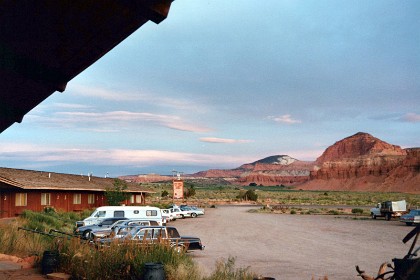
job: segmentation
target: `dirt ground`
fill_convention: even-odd
[[[265,277],[273,277],[277,279],[319,279],[327,276],[329,280],[334,279],[363,279],[357,275],[355,268],[356,264],[367,273],[376,276],[380,265],[384,262],[392,262],[392,258],[402,258],[409,250],[411,242],[405,244],[401,241],[413,227],[409,227],[397,221],[386,221],[382,219],[353,219],[340,216],[270,214],[249,213],[248,210],[256,207],[226,206],[219,206],[215,208],[207,208],[204,216],[194,219],[187,219],[174,221],[170,224],[176,226],[182,235],[199,236],[206,247],[204,251],[189,252],[205,274],[211,273],[214,269],[215,261],[221,258],[226,259],[231,256],[236,258],[236,266],[244,268],[250,266],[251,270]]]
[[[219,206],[215,208],[207,208],[205,216],[174,221],[169,224],[177,227],[182,235],[199,236],[206,247],[204,251],[194,251],[188,252],[199,265],[204,274],[210,274],[214,269],[215,261],[219,259],[226,259],[231,256],[236,258],[236,267],[244,268],[249,266],[251,270],[262,276],[285,280],[291,279],[302,280],[317,280],[327,276],[329,280],[363,279],[358,277],[354,266],[358,265],[369,274],[376,275],[380,265],[384,262],[392,262],[392,258],[401,258],[408,252],[411,242],[405,244],[401,241],[413,227],[408,227],[404,224],[397,221],[392,221],[365,219],[356,220],[339,216],[272,214],[249,213],[248,210],[257,207],[249,206]],[[36,270],[25,270],[10,272],[0,272],[0,279],[26,280],[33,279],[46,279]]]

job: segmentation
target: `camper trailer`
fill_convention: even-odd
[[[138,219],[153,221],[157,222],[161,227],[165,223],[162,216],[160,208],[156,207],[146,206],[103,206],[97,208],[90,216],[86,218],[82,221],[77,221],[76,224],[77,227],[97,224],[106,218],[119,218]]]

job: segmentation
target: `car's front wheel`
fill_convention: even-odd
[[[93,239],[93,235],[91,231],[89,230],[85,231],[83,233],[83,238],[87,240],[91,240]]]
[[[173,247],[173,250],[178,253],[184,253],[186,250],[184,246],[182,245],[177,245]]]
[[[197,214],[196,213],[192,213],[191,216],[192,218],[196,218],[197,216]]]
[[[371,213],[371,215],[372,219],[376,219],[376,215],[373,213]]]

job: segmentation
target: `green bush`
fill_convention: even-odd
[[[354,208],[350,211],[354,214],[363,214],[364,210],[359,208]]]
[[[339,211],[335,210],[330,210],[326,213],[333,215],[338,215],[341,213]]]

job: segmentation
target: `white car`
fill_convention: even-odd
[[[189,216],[194,218],[201,215],[204,215],[204,209],[201,209],[194,206],[180,206],[180,209],[189,213]]]
[[[176,214],[171,212],[171,209],[161,209],[162,215],[162,217],[166,218],[167,221],[173,221],[177,219],[177,218],[181,218],[181,216],[177,217]]]

